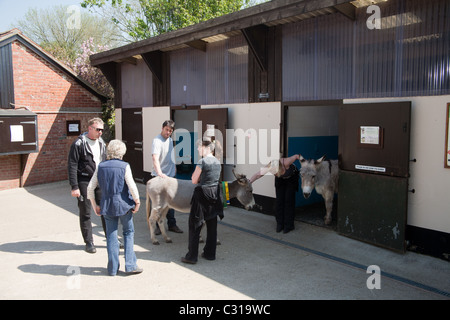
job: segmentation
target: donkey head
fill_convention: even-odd
[[[308,199],[315,187],[315,181],[317,173],[317,166],[324,160],[325,156],[323,156],[316,160],[305,160],[300,154],[300,158],[299,158],[301,166],[300,173],[302,184],[302,191],[305,199]]]
[[[236,174],[233,168],[232,173],[236,177],[236,181],[233,184],[233,190],[230,190],[230,198],[232,193],[237,199],[244,206],[246,210],[250,210],[255,204],[253,193],[253,188],[251,182],[246,177],[246,175],[240,174]]]

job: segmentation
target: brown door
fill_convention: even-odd
[[[127,150],[123,160],[129,163],[132,170],[133,176],[136,181],[140,182],[144,182],[143,159],[143,137],[142,114],[142,108],[124,108],[122,111],[122,138],[124,143],[126,144]]]
[[[405,252],[405,234],[407,214],[410,137],[410,118],[411,106],[410,102],[393,103],[352,104],[340,106],[339,115],[339,156],[340,164],[338,210],[338,230],[341,234],[397,251]]]
[[[409,147],[410,125],[410,102],[398,102],[394,103],[352,104],[340,106],[339,115],[339,145],[340,165],[342,170],[371,173],[392,176],[405,177],[409,177]]]
[[[226,158],[226,130],[228,127],[228,108],[219,108],[217,109],[198,109],[198,121],[201,121],[202,125],[201,131],[199,127],[197,131],[203,135],[212,136],[217,140],[218,140],[222,147],[223,157],[223,162]],[[214,133],[210,130],[214,127]],[[215,154],[218,156],[218,153]]]
[[[197,131],[203,135],[213,136],[216,141],[216,149],[214,155],[222,162],[221,180],[223,180],[223,164],[225,163],[226,155],[226,130],[228,127],[228,108],[220,108],[216,109],[198,109],[198,121],[202,122],[202,129]],[[214,133],[212,132],[212,128],[214,128]]]

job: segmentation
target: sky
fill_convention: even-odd
[[[37,8],[42,9],[50,7],[57,5],[75,5],[80,6],[80,10],[86,10],[81,8],[80,4],[81,0],[0,0],[0,33],[11,29],[16,26],[14,25],[18,20],[22,19],[29,8]]]

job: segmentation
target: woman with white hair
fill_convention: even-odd
[[[99,164],[88,186],[88,192],[87,196],[90,200],[97,216],[104,216],[106,224],[108,261],[107,267],[109,275],[113,276],[117,274],[119,267],[119,246],[117,234],[119,219],[123,227],[123,232],[125,255],[125,271],[129,274],[134,274],[141,273],[143,270],[136,265],[136,256],[133,249],[134,243],[134,233],[133,214],[139,210],[140,203],[138,190],[133,178],[130,165],[122,160],[123,156],[126,152],[126,146],[121,140],[112,140],[107,147],[107,160]],[[100,207],[95,202],[94,190],[98,184],[102,192]]]

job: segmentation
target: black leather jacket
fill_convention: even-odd
[[[90,147],[86,139],[87,132],[80,135],[76,141],[72,144],[69,152],[68,161],[68,166],[69,182],[73,190],[79,189],[78,184],[79,181],[90,181],[91,178],[96,169],[96,165],[93,159],[93,155]],[[100,153],[101,161],[104,161],[106,158],[106,145],[102,138],[99,138],[100,148]]]

